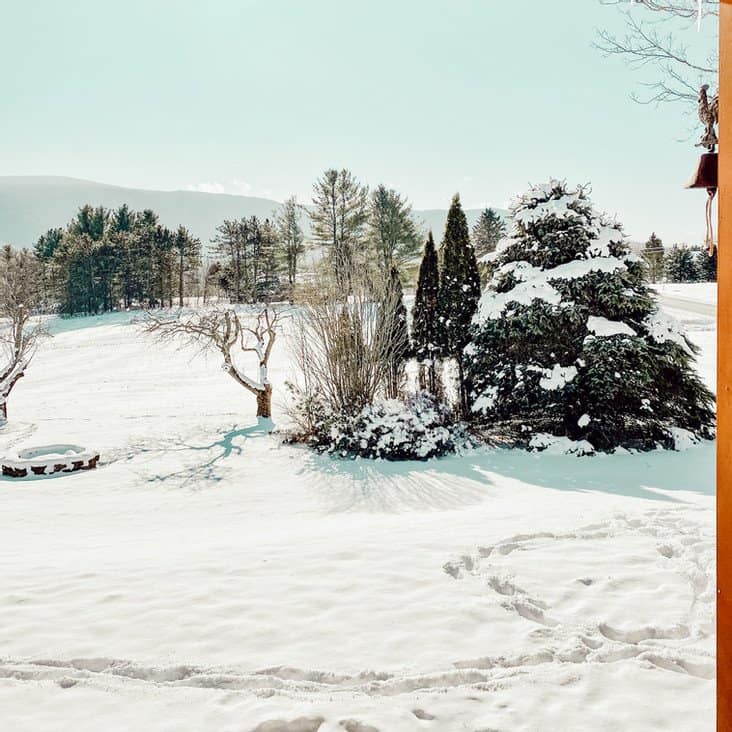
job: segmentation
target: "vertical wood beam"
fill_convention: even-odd
[[[718,410],[717,462],[717,732],[732,732],[732,361],[729,357],[732,353],[732,0],[722,0],[720,7],[720,50],[719,197],[718,306],[717,406]]]

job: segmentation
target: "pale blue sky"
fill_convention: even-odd
[[[634,238],[646,238],[653,228],[669,240],[698,240],[703,232],[705,194],[682,189],[699,155],[688,135],[695,121],[675,107],[641,107],[628,99],[638,77],[619,60],[603,58],[591,45],[597,26],[619,26],[617,13],[593,0],[368,0],[124,0],[0,0],[0,52],[2,103],[0,118],[0,175],[65,175],[134,187],[172,189],[201,185],[282,199],[293,192],[307,202],[313,181],[325,167],[349,167],[368,184],[389,183],[407,195],[417,208],[446,208],[454,191],[459,191],[466,206],[504,205],[515,192],[551,176],[592,183],[597,205],[618,215]]]

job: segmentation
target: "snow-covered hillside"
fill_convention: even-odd
[[[341,462],[282,444],[253,419],[253,399],[222,373],[216,360],[153,345],[123,318],[115,315],[91,327],[74,329],[85,321],[68,321],[43,349],[9,401],[11,424],[2,436],[2,449],[67,442],[99,449],[103,463],[95,472],[24,481],[0,480],[0,707],[6,732],[169,730],[180,732],[370,732],[563,730],[708,730],[714,719],[714,445],[704,444],[680,453],[620,454],[587,458],[483,449],[427,463]],[[682,313],[703,351],[699,367],[713,386],[713,320],[697,313]],[[290,372],[285,342],[273,356],[276,407]]]

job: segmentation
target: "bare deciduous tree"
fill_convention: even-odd
[[[633,98],[641,103],[679,102],[690,104],[697,101],[699,87],[705,82],[716,89],[718,73],[718,61],[716,24],[719,13],[719,0],[661,0],[600,0],[601,4],[619,6],[625,17],[625,34],[618,35],[606,30],[599,31],[596,46],[607,55],[624,57],[632,68],[639,69],[646,67],[654,68],[658,75],[657,80],[641,82],[646,94],[632,94]],[[679,37],[686,31],[696,31],[697,22],[700,26],[708,22],[715,24],[715,32],[699,38],[689,38],[696,43],[682,42]]]
[[[39,301],[40,295],[41,270],[38,260],[28,251],[16,251],[5,245],[0,252],[0,359],[0,422],[7,421],[7,400],[13,388],[24,375],[34,355],[40,338],[47,334],[41,323],[33,321],[34,311]]]
[[[163,341],[169,341],[181,339],[198,344],[205,350],[212,349],[218,351],[224,358],[222,367],[237,383],[255,395],[257,404],[257,417],[271,418],[272,405],[272,386],[268,377],[268,365],[277,334],[282,313],[268,306],[248,320],[243,313],[233,308],[214,308],[193,314],[180,313],[173,317],[166,318],[148,314],[143,321],[143,330]],[[242,365],[238,361],[242,354],[253,353],[257,360],[257,378],[247,376]]]

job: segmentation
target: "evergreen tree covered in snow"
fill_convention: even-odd
[[[453,198],[448,214],[441,252],[442,266],[438,303],[440,323],[442,355],[455,359],[458,367],[459,383],[460,411],[464,413],[467,407],[467,395],[463,373],[463,351],[470,339],[470,325],[480,297],[480,278],[475,254],[469,237],[467,221],[457,193]]]
[[[682,245],[674,245],[666,257],[666,274],[669,281],[676,283],[681,283],[694,282],[700,280],[700,273],[697,260],[695,254],[689,247]]]
[[[678,427],[705,438],[713,436],[713,397],[692,369],[696,348],[680,333],[674,321],[661,313],[644,283],[642,260],[628,253],[620,226],[596,213],[582,188],[568,189],[564,182],[554,181],[533,188],[515,201],[511,210],[514,223],[511,239],[498,255],[490,287],[481,298],[466,355],[466,375],[471,385],[472,410],[477,424],[526,441],[541,432],[590,442],[596,449],[607,450],[620,446],[649,449],[659,443],[672,448]]]
[[[419,272],[416,292],[412,313],[412,339],[415,356],[420,364],[420,386],[433,394],[437,394],[439,390],[437,371],[437,362],[440,352],[439,343],[441,339],[438,307],[439,291],[439,276],[438,259],[432,233],[429,231]]]
[[[481,212],[478,220],[475,224],[472,231],[472,239],[476,255],[480,257],[495,250],[498,243],[506,235],[506,225],[502,217],[491,208],[487,208]]]

